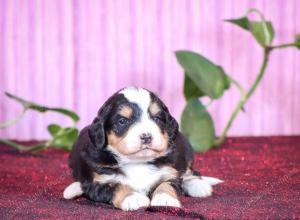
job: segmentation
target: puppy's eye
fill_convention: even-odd
[[[122,126],[127,125],[129,121],[127,118],[121,117],[123,118],[121,118],[118,120],[118,124]]]

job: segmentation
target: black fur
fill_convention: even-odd
[[[92,200],[105,203],[112,204],[112,199],[115,191],[119,184],[116,183],[102,184],[89,181],[84,181],[82,184],[82,188],[85,193],[86,196]]]

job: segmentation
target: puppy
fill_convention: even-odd
[[[117,92],[105,102],[98,112],[97,116],[90,125],[84,128],[81,132],[78,139],[74,145],[69,158],[69,164],[75,181],[64,190],[64,198],[71,199],[77,196],[84,195],[92,200],[111,204],[115,207],[126,211],[148,206],[165,206],[182,207],[178,197],[183,194],[196,197],[206,197],[212,194],[212,185],[223,182],[215,178],[202,176],[192,169],[193,153],[191,146],[185,137],[179,132],[176,120],[172,117],[164,103],[153,93],[143,88],[129,87]]]

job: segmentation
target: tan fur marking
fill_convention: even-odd
[[[155,190],[152,196],[153,197],[157,194],[165,193],[177,199],[177,194],[175,190],[170,184],[171,183],[165,182],[164,182],[160,184]]]
[[[112,131],[111,131],[107,134],[108,140],[108,145],[109,145],[115,149],[120,153],[124,155],[129,155],[133,157],[138,156],[140,155],[130,155],[135,152],[130,152],[128,146],[127,148],[124,140],[125,136],[126,138],[127,132],[130,132],[130,128],[124,135],[120,137],[116,136],[114,132]],[[159,149],[157,149],[158,151],[153,154],[153,157],[158,157],[164,155],[167,149],[168,149],[169,137],[167,132],[164,132],[161,137],[163,141]],[[137,148],[136,150],[138,150]]]
[[[104,180],[103,176],[99,174],[94,172],[93,175],[94,179],[93,177],[93,181],[102,182]]]
[[[187,169],[184,175],[192,175],[192,172],[190,168],[187,168]]]
[[[201,177],[195,176],[194,176],[191,169],[189,167],[184,174],[182,176],[183,180],[200,179],[199,178]]]
[[[123,106],[119,112],[119,114],[127,118],[130,118],[132,116],[133,112],[132,108],[128,106]]]
[[[178,172],[175,168],[167,166],[163,168],[165,169],[167,167],[168,171],[168,176],[164,178],[163,177],[163,181],[167,181],[171,179],[177,178],[178,176]]]
[[[152,102],[149,108],[150,112],[152,115],[156,115],[160,110],[161,112],[161,109],[157,103],[156,102]]]
[[[127,133],[121,137],[116,136],[114,132],[112,131],[107,135],[108,139],[108,144],[110,145],[114,148],[119,152],[125,155],[129,154],[128,150],[125,146],[125,144],[123,140],[125,136],[126,138]]]
[[[126,185],[120,185],[116,190],[113,197],[112,202],[115,207],[120,208],[121,208],[121,205],[124,199],[128,196],[133,193],[133,189],[130,186]]]
[[[167,132],[164,132],[162,136],[164,136],[162,138],[164,139],[164,143],[163,143],[165,151],[168,147],[169,143],[169,136]]]
[[[107,183],[107,181],[108,175],[102,174],[102,175],[95,172],[93,174],[93,181],[96,182],[103,183]]]

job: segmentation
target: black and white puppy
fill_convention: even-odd
[[[178,197],[183,194],[196,197],[206,197],[212,194],[212,186],[223,181],[215,178],[202,176],[192,169],[193,157],[192,149],[188,141],[178,130],[178,124],[162,101],[153,93],[143,88],[129,87],[121,90],[108,99],[100,109],[97,116],[90,125],[84,128],[81,132],[78,139],[74,145],[69,159],[69,163],[75,181],[64,190],[64,198],[71,199],[77,196],[84,195],[92,200],[111,204],[115,207],[125,210],[134,210],[146,206],[167,206],[182,207]]]

